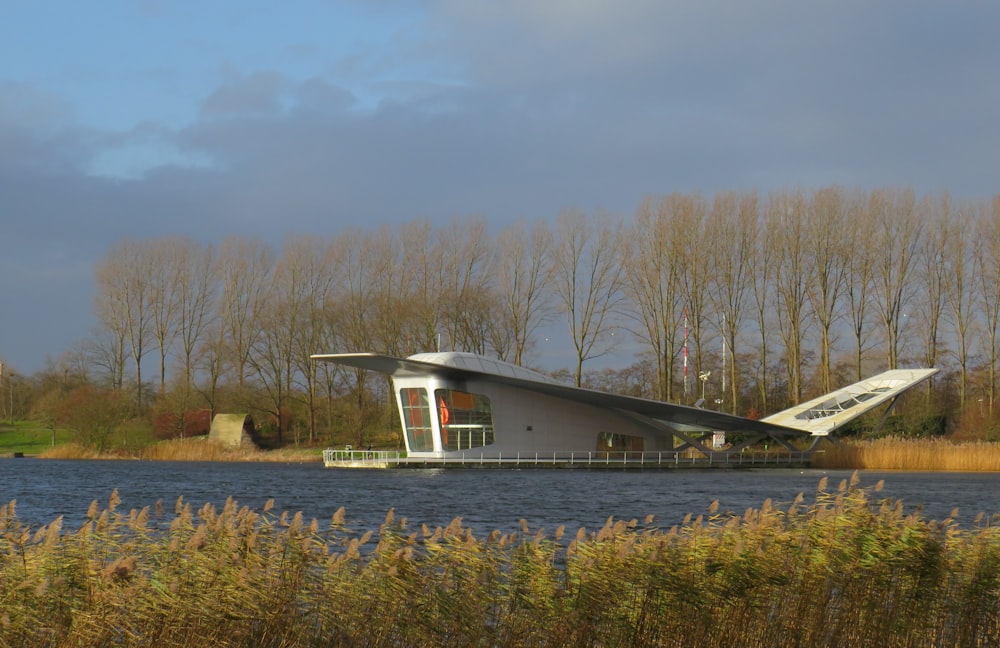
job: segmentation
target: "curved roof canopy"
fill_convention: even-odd
[[[315,359],[377,371],[397,378],[431,376],[454,380],[482,379],[562,399],[618,410],[633,417],[650,419],[679,430],[698,431],[752,432],[770,434],[800,434],[825,435],[837,427],[899,394],[936,373],[937,369],[903,370],[890,371],[761,420],[750,419],[717,411],[563,385],[537,372],[508,363],[468,353],[444,352],[417,354],[404,359],[375,353],[323,354],[311,356]]]

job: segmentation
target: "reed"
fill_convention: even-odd
[[[196,510],[179,498],[170,514],[161,506],[124,512],[115,491],[103,507],[94,501],[81,528],[64,530],[60,519],[33,529],[17,519],[15,501],[0,507],[0,646],[113,646],[208,645],[217,646],[763,646],[988,646],[1000,633],[1000,534],[993,519],[983,519],[972,529],[904,513],[901,502],[878,498],[879,486],[862,488],[855,478],[832,489],[822,480],[814,496],[779,507],[769,501],[739,517],[720,515],[714,506],[668,530],[646,521],[609,519],[602,529],[546,534],[523,523],[516,532],[475,537],[458,517],[446,528],[413,528],[390,512],[380,529],[363,531],[345,527],[343,508],[326,524],[266,506],[255,512],[229,499],[220,510],[208,504]]]
[[[75,443],[65,443],[45,450],[37,455],[39,458],[60,459],[95,459],[103,457],[102,453],[93,448],[88,447]]]
[[[203,437],[163,441],[141,448],[132,453],[118,451],[102,453],[90,448],[76,444],[66,444],[54,447],[40,454],[38,458],[57,459],[109,459],[124,458],[163,461],[271,462],[318,462],[322,460],[321,453],[315,450],[282,449],[266,451],[250,448],[231,448]]]
[[[815,454],[812,461],[812,467],[827,469],[859,469],[882,470],[1000,472],[1000,443],[984,442],[967,442],[957,443],[942,439],[904,439],[887,437],[868,441],[841,441],[835,445],[829,444],[822,451]]]

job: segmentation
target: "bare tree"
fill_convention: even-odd
[[[680,281],[681,260],[673,253],[677,234],[671,226],[668,210],[662,201],[656,204],[648,198],[640,207],[631,226],[626,232],[623,248],[624,287],[631,307],[631,317],[637,323],[635,335],[649,347],[656,362],[656,398],[666,401],[673,400],[674,362],[679,352],[678,323],[682,317],[683,303]]]
[[[974,230],[975,211],[970,208],[954,210],[950,197],[946,192],[937,205],[935,228],[947,228],[948,235],[943,238],[944,248],[941,256],[943,280],[942,292],[948,311],[947,319],[950,323],[956,345],[955,354],[960,370],[959,402],[962,407],[966,406],[969,393],[969,369],[975,310],[975,257],[971,235]],[[938,359],[928,357],[928,366],[935,366]],[[930,382],[928,382],[928,398],[930,390]]]
[[[738,335],[745,317],[745,305],[750,292],[753,252],[758,240],[758,230],[760,217],[758,197],[756,193],[739,194],[729,192],[715,195],[707,224],[707,230],[716,242],[716,251],[709,258],[711,280],[709,294],[716,316],[721,318],[719,325],[723,341],[723,364],[725,373],[724,384],[728,383],[728,392],[722,396],[728,401],[728,410],[734,414],[737,410],[737,401],[739,393],[737,358]]]
[[[183,240],[174,238],[148,240],[142,244],[148,263],[147,277],[151,326],[151,332],[157,343],[159,378],[159,393],[162,397],[166,388],[166,372],[167,358],[178,333],[179,291],[180,287],[179,276],[184,267],[180,257]]]
[[[524,363],[526,354],[535,331],[548,317],[550,294],[545,288],[551,265],[552,233],[543,221],[538,221],[530,231],[524,223],[518,223],[501,232],[497,244],[498,252],[496,262],[496,288],[500,306],[496,323],[491,330],[491,344],[500,359],[520,365]]]
[[[311,356],[323,347],[329,338],[329,323],[333,316],[337,285],[339,281],[338,268],[334,260],[335,248],[314,237],[302,237],[288,243],[283,252],[293,278],[295,301],[291,306],[294,313],[291,329],[291,370],[289,374],[291,389],[290,397],[300,401],[305,406],[307,435],[309,443],[315,441],[317,434],[317,416],[319,405],[317,390],[319,383],[317,364],[311,360]],[[300,442],[298,435],[301,426],[295,425],[296,443]]]
[[[977,286],[979,293],[978,303],[981,310],[985,339],[984,344],[988,357],[987,367],[988,381],[987,391],[991,415],[997,392],[997,362],[1000,349],[1000,194],[993,199],[990,208],[984,208],[976,220],[974,253],[976,275],[978,279]]]
[[[366,249],[376,263],[369,275],[372,313],[370,330],[380,351],[399,356],[411,355],[417,351],[429,351],[436,347],[436,292],[431,290],[431,282],[413,278],[415,273],[424,274],[430,271],[424,265],[418,270],[406,264],[426,253],[418,249],[408,251],[409,247],[420,248],[428,244],[428,236],[414,237],[414,225],[402,227],[397,237],[391,229],[384,227],[366,242]],[[416,227],[416,233],[422,233],[423,227]],[[433,299],[434,303],[427,303],[423,299]],[[421,290],[417,292],[416,285],[421,285]],[[424,310],[435,310],[429,314]]]
[[[850,199],[844,190],[837,186],[816,191],[811,197],[805,232],[811,251],[807,258],[809,279],[806,285],[806,291],[812,311],[819,326],[820,340],[820,355],[819,372],[821,393],[829,393],[833,388],[831,376],[832,330],[840,313],[841,299],[847,278],[848,263],[847,228]]]
[[[609,218],[589,219],[580,212],[568,211],[561,213],[557,222],[554,256],[554,272],[556,295],[568,325],[576,356],[574,379],[576,386],[582,385],[582,367],[584,362],[607,353],[612,345],[611,335],[615,329],[615,310],[621,301],[620,228]]]
[[[936,365],[942,342],[940,332],[942,315],[945,305],[945,291],[949,262],[946,255],[953,244],[952,238],[954,231],[951,224],[948,220],[951,216],[948,204],[934,205],[930,199],[925,199],[918,207],[922,220],[926,223],[925,232],[917,251],[916,276],[924,290],[919,292],[917,313],[916,318],[919,322],[924,336],[924,356],[922,361],[925,366],[932,367]]]
[[[868,310],[871,304],[874,287],[875,266],[877,253],[875,249],[874,236],[875,228],[869,210],[858,202],[849,210],[845,226],[846,239],[845,244],[848,250],[847,273],[845,288],[851,330],[854,341],[856,380],[863,380],[863,359],[869,343],[870,326],[868,319]]]
[[[180,358],[185,389],[189,390],[194,386],[195,354],[197,349],[216,315],[213,310],[215,293],[217,287],[215,257],[213,247],[203,247],[189,240],[180,240],[176,251],[177,265],[176,279],[178,286],[177,321]]]
[[[441,322],[452,349],[472,352],[482,355],[486,355],[488,343],[488,325],[495,313],[492,277],[495,255],[493,242],[488,235],[485,221],[481,219],[450,223],[440,234],[438,248],[441,255],[442,278],[438,291],[440,296]]]
[[[259,336],[260,330],[258,315],[266,299],[268,287],[267,281],[275,261],[273,251],[263,243],[241,238],[230,238],[221,243],[219,255],[219,277],[221,282],[218,309],[223,335],[220,339],[225,345],[224,353],[220,354],[231,367],[241,392],[249,372],[247,366],[252,349]]]
[[[879,253],[875,269],[874,302],[885,330],[886,360],[889,369],[898,369],[901,349],[901,335],[908,319],[907,307],[911,302],[917,283],[913,268],[922,238],[923,228],[920,218],[915,209],[915,199],[912,190],[906,189],[895,190],[883,189],[871,193],[869,203],[869,213],[875,224],[874,235],[874,244]]]
[[[772,334],[773,296],[775,281],[775,265],[772,258],[773,242],[773,235],[765,222],[754,246],[750,262],[752,266],[750,281],[753,298],[755,326],[758,335],[757,344],[757,369],[756,374],[757,394],[761,413],[769,413],[769,368]]]
[[[414,324],[407,334],[411,353],[416,351],[425,352],[439,350],[444,308],[443,292],[448,280],[448,270],[444,264],[448,255],[440,236],[436,235],[429,221],[419,220],[405,225],[399,228],[402,256],[401,266],[406,269],[407,282],[403,285],[409,286],[410,314]],[[454,340],[447,340],[448,345],[454,345]]]
[[[804,340],[809,319],[807,294],[809,263],[808,236],[805,223],[807,216],[807,200],[801,192],[778,194],[770,196],[766,209],[766,220],[771,240],[769,247],[775,266],[775,282],[779,329],[784,343],[789,401],[793,404],[801,402],[803,394],[803,368],[805,364]]]
[[[112,339],[125,339],[135,371],[135,401],[137,409],[142,409],[142,361],[148,350],[153,322],[151,313],[150,262],[146,247],[139,243],[128,241],[121,241],[112,246],[107,256],[96,266],[97,292],[95,299],[95,309],[101,323],[112,332]]]
[[[667,216],[675,237],[671,250],[679,269],[678,276],[683,298],[683,320],[687,322],[688,339],[694,343],[693,363],[697,373],[708,376],[706,355],[713,318],[710,308],[709,292],[711,267],[709,259],[714,252],[715,238],[706,225],[708,205],[704,197],[698,194],[671,194],[662,201],[661,208]]]
[[[394,243],[388,229],[375,232],[365,232],[357,230],[345,230],[332,241],[329,262],[333,270],[333,283],[334,305],[327,313],[328,332],[325,337],[326,351],[354,352],[382,350],[378,333],[397,322],[380,322],[378,308],[383,299],[377,291],[380,285],[377,278],[383,267],[390,271],[397,260],[390,255]],[[327,413],[327,418],[333,420],[332,404],[336,398],[347,396],[354,407],[348,426],[354,433],[352,442],[360,446],[365,443],[366,413],[368,406],[370,371],[358,368],[347,369],[336,363],[319,363],[318,380],[324,390],[326,402],[331,408]]]
[[[81,344],[82,350],[88,364],[97,369],[99,376],[103,376],[109,389],[121,390],[124,383],[124,374],[128,356],[125,327],[121,321],[111,324],[103,320],[101,325],[94,330],[89,338],[85,339]]]

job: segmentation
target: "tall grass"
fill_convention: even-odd
[[[828,469],[854,469],[932,471],[1000,472],[1000,443],[980,442],[955,443],[942,439],[903,439],[888,437],[864,442],[842,441],[834,445],[828,444],[813,456],[812,467]]]
[[[179,499],[170,515],[160,507],[122,512],[115,492],[103,508],[95,501],[80,529],[63,530],[60,519],[34,530],[17,520],[14,501],[0,508],[0,646],[634,646],[988,646],[1000,636],[1000,536],[991,517],[966,530],[949,520],[932,521],[904,513],[900,502],[877,499],[877,488],[861,488],[855,479],[831,490],[822,480],[815,496],[780,507],[769,502],[738,517],[720,516],[714,509],[667,530],[646,522],[609,519],[604,528],[566,536],[561,528],[548,535],[523,523],[519,531],[477,537],[457,518],[446,528],[415,528],[389,514],[381,528],[362,532],[345,527],[343,509],[324,525],[295,514],[248,510],[230,499],[220,511],[208,504],[196,511]]]
[[[97,459],[124,458],[163,461],[197,461],[244,462],[248,461],[261,462],[318,462],[322,460],[322,454],[315,450],[303,450],[287,449],[264,451],[252,448],[233,448],[202,437],[157,442],[132,452],[100,452],[88,447],[72,443],[54,447],[40,454],[39,458],[56,459]]]

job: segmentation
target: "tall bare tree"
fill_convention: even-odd
[[[820,393],[827,393],[833,390],[831,371],[834,326],[840,314],[841,300],[847,278],[849,252],[846,233],[851,199],[841,187],[832,187],[816,191],[810,198],[805,234],[811,249],[807,257],[809,267],[806,291],[820,334],[820,358],[819,363]]]
[[[922,363],[930,368],[936,365],[941,347],[941,321],[945,306],[945,292],[950,261],[946,256],[953,244],[954,229],[949,221],[952,216],[947,201],[940,205],[934,204],[932,200],[926,198],[916,207],[925,224],[924,229],[925,233],[920,242],[915,270],[917,279],[924,290],[915,291],[915,302],[918,306],[915,317],[919,322],[924,344]]]
[[[452,222],[440,233],[439,248],[442,259],[442,282],[439,288],[442,327],[453,349],[485,355],[488,347],[489,323],[495,316],[496,311],[492,280],[495,256],[494,243],[488,235],[486,222],[482,218],[460,222]]]
[[[683,309],[683,297],[680,284],[681,261],[674,253],[678,233],[670,226],[669,213],[662,201],[647,199],[639,208],[630,227],[626,229],[623,247],[624,288],[631,306],[632,319],[636,322],[635,334],[650,350],[656,362],[656,398],[666,401],[673,400],[674,364],[680,348],[678,331]]]
[[[807,213],[807,200],[801,191],[781,193],[770,196],[766,208],[765,217],[771,240],[769,247],[775,266],[776,307],[779,315],[778,322],[784,345],[788,395],[790,403],[795,404],[803,399],[803,369],[806,363],[804,341],[809,320],[807,288],[808,284],[810,255],[806,225]]]
[[[846,240],[845,245],[849,253],[847,259],[847,275],[845,279],[845,289],[851,332],[854,339],[854,358],[856,382],[863,379],[863,365],[865,353],[868,349],[870,333],[869,310],[873,297],[875,270],[877,255],[874,240],[874,221],[870,216],[870,212],[865,205],[853,202],[845,223]]]
[[[257,316],[262,325],[247,362],[254,370],[267,397],[269,413],[275,418],[279,444],[284,443],[284,435],[293,423],[288,410],[301,370],[306,370],[306,389],[312,388],[315,377],[308,357],[316,347],[323,326],[322,317],[316,314],[315,306],[325,304],[328,283],[326,271],[319,270],[325,263],[324,247],[314,239],[303,237],[287,241],[268,281],[268,299],[259,305]]]
[[[338,281],[337,266],[334,260],[335,248],[317,237],[301,237],[289,241],[283,249],[283,257],[286,262],[287,274],[291,276],[295,299],[289,308],[294,314],[290,322],[291,342],[290,349],[291,363],[288,375],[290,390],[289,399],[304,405],[307,440],[312,444],[318,435],[317,418],[320,401],[318,391],[319,386],[318,365],[311,360],[311,355],[318,352],[328,341]],[[292,421],[296,444],[302,441],[299,435],[302,426],[296,421]]]
[[[975,257],[975,266],[979,296],[978,303],[984,331],[984,345],[987,355],[987,394],[991,415],[997,394],[997,364],[1000,351],[1000,194],[992,200],[990,207],[982,209],[976,221],[974,253]]]
[[[756,193],[737,194],[731,191],[715,195],[706,227],[716,241],[716,252],[709,256],[711,282],[709,295],[716,317],[722,318],[719,323],[720,331],[723,341],[723,364],[726,375],[722,382],[728,385],[728,392],[723,395],[728,411],[736,413],[740,388],[738,379],[737,352],[739,333],[746,315],[746,303],[750,293],[753,252],[758,240],[760,218],[758,197]]]
[[[552,233],[542,220],[529,229],[522,221],[500,232],[497,244],[498,252],[496,262],[496,289],[500,306],[496,322],[491,331],[491,344],[500,359],[523,365],[535,331],[548,319],[551,295],[546,287],[551,265]]]
[[[194,386],[195,354],[213,320],[217,282],[214,250],[211,246],[203,247],[190,240],[184,239],[179,241],[176,252],[177,266],[176,280],[178,285],[177,321],[180,359],[183,375],[183,382],[187,391]]]
[[[911,303],[917,284],[914,267],[923,233],[923,225],[915,209],[915,197],[911,189],[881,189],[870,193],[869,214],[875,223],[874,234],[874,244],[879,253],[875,269],[874,304],[880,316],[885,331],[886,359],[889,370],[898,368],[902,343],[901,336],[908,320],[907,308]]]
[[[706,355],[713,321],[709,293],[711,279],[710,256],[714,254],[715,238],[706,225],[708,206],[706,199],[699,194],[670,194],[661,203],[661,209],[666,215],[675,236],[671,251],[679,266],[679,282],[683,297],[683,311],[682,318],[687,324],[689,355],[693,341],[693,363],[696,373],[707,377],[714,369],[708,369]],[[708,383],[703,381],[702,392]]]
[[[935,222],[935,228],[947,228],[949,233],[944,239],[944,248],[941,257],[943,272],[943,298],[947,308],[947,318],[954,336],[955,348],[954,352],[959,368],[959,405],[965,408],[969,394],[969,380],[971,349],[977,290],[975,284],[975,256],[971,237],[975,224],[975,211],[968,207],[955,209],[949,196],[946,192],[937,203],[936,215],[940,222]],[[927,366],[934,366],[938,363],[935,357],[932,365],[929,361]],[[931,384],[928,380],[928,398]]]
[[[105,327],[112,331],[112,338],[125,339],[135,372],[135,402],[137,409],[142,409],[142,361],[149,349],[150,339],[153,324],[151,308],[151,292],[149,278],[151,273],[150,258],[145,245],[132,241],[120,241],[112,246],[108,254],[96,267],[97,291],[95,298],[95,310],[99,319]]]
[[[757,335],[757,366],[756,377],[758,405],[761,413],[769,413],[770,375],[769,369],[774,311],[772,298],[775,284],[775,265],[772,258],[773,242],[773,235],[765,221],[757,238],[751,257],[752,270],[750,280],[754,311],[754,324]]]
[[[611,338],[617,324],[615,311],[621,302],[620,227],[608,217],[590,219],[580,212],[564,211],[557,220],[554,256],[554,272],[556,296],[567,322],[576,357],[574,377],[576,386],[581,386],[583,362],[606,354],[613,344]]]
[[[183,263],[180,257],[180,248],[183,243],[179,238],[163,238],[146,241],[142,243],[147,261],[147,277],[151,331],[157,345],[159,377],[159,393],[162,397],[166,388],[166,374],[167,360],[178,332],[179,294],[179,275],[183,270]]]
[[[449,280],[448,271],[445,264],[448,254],[440,233],[436,232],[429,221],[425,219],[404,224],[398,229],[402,254],[401,267],[406,269],[407,286],[409,287],[410,315],[414,324],[407,335],[411,352],[428,352],[440,350],[442,343],[453,348],[454,340],[441,340],[444,333],[442,323],[444,311],[444,289]]]
[[[387,226],[382,228],[366,241],[366,249],[376,262],[369,275],[372,312],[371,331],[379,349],[392,355],[402,356],[434,350],[437,346],[434,338],[437,327],[436,302],[437,298],[430,279],[423,279],[431,271],[425,267],[420,269],[408,265],[416,255],[418,259],[426,253],[418,249],[410,251],[410,247],[418,248],[428,244],[428,237],[413,236],[414,225],[400,228],[399,236]],[[417,233],[422,233],[422,227],[416,227]],[[431,299],[433,303],[426,303],[424,299]],[[420,276],[414,280],[414,273]]]
[[[268,296],[268,280],[275,261],[273,251],[265,244],[248,239],[233,237],[225,240],[219,248],[219,277],[221,282],[218,309],[223,335],[220,339],[226,345],[222,356],[226,359],[242,392],[249,372],[247,365],[254,345],[260,335],[259,314]]]

